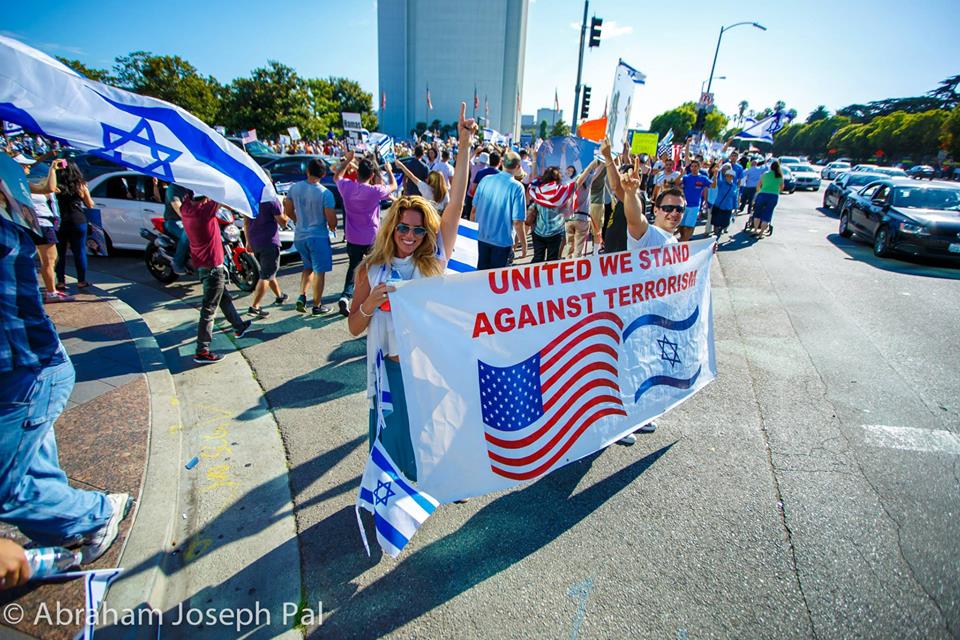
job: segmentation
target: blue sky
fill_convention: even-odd
[[[591,118],[601,115],[619,57],[647,74],[647,85],[638,88],[633,117],[644,128],[654,115],[698,96],[702,80],[707,78],[720,26],[746,20],[759,22],[769,29],[765,32],[744,25],[724,33],[715,75],[727,78],[713,82],[718,107],[731,114],[742,99],[759,110],[781,99],[804,116],[820,103],[833,110],[851,103],[926,93],[942,79],[960,72],[960,39],[956,38],[957,6],[955,0],[918,0],[910,3],[882,0],[868,2],[807,0],[791,2],[640,2],[624,0],[592,0],[589,12],[604,19],[602,45],[585,54],[584,83],[593,87]],[[298,2],[247,0],[168,1],[161,5],[116,0],[60,2],[33,0],[4,8],[0,32],[50,53],[75,58],[91,66],[111,67],[115,57],[140,49],[157,53],[182,55],[202,72],[226,82],[274,59],[290,65],[306,76],[345,76],[358,80],[364,88],[378,96],[376,0]],[[582,3],[574,0],[534,0],[530,3],[522,112],[533,113],[537,107],[552,107],[555,88],[567,121],[572,110]]]

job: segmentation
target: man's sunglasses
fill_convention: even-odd
[[[658,208],[667,213],[680,213],[684,211],[685,207],[681,205],[662,205]]]
[[[399,223],[396,227],[396,231],[402,234],[406,234],[412,231],[416,237],[423,237],[426,233],[426,228],[421,226],[411,226],[404,223]]]

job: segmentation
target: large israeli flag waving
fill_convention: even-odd
[[[746,126],[740,133],[736,135],[736,139],[750,140],[771,143],[772,145],[774,135],[788,124],[794,117],[782,111],[778,111],[772,115],[760,121],[752,121],[750,118],[746,119]]]
[[[174,182],[253,217],[257,214],[259,202],[278,199],[272,183],[252,158],[188,112],[162,100],[138,95],[88,79],[43,53],[8,37],[0,36],[0,119],[14,123],[34,132],[84,150],[165,181]]]

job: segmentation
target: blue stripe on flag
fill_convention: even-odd
[[[651,325],[660,327],[671,330],[682,331],[690,328],[697,321],[699,314],[699,306],[697,306],[688,318],[681,320],[674,320],[655,314],[647,314],[639,317],[630,323],[623,333],[624,342],[633,332],[642,327]]]
[[[702,364],[690,379],[683,379],[666,376],[654,376],[644,381],[640,386],[635,394],[635,401],[639,401],[640,397],[647,391],[655,386],[669,386],[680,389],[689,389],[695,382],[702,370]]]
[[[417,490],[409,486],[399,475],[393,468],[376,445],[371,450],[371,456],[375,464],[387,475],[422,508],[428,514],[432,514],[436,509],[435,505],[422,496]]]
[[[468,227],[461,225],[458,229],[458,235],[474,240],[478,240],[478,230]]]
[[[375,525],[378,533],[398,550],[402,550],[410,540],[394,527],[383,517],[375,511],[374,514]]]
[[[361,487],[360,492],[360,499],[370,504],[370,505],[374,505],[374,498],[372,493],[368,488]]]
[[[473,266],[463,263],[453,259],[450,259],[447,264],[447,268],[458,273],[471,272],[476,270]]]

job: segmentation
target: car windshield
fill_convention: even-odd
[[[851,164],[844,162],[839,162],[834,164],[834,168],[838,169],[842,169],[849,168]]]
[[[799,164],[791,166],[791,170],[798,172],[814,172],[814,169],[808,165]]]
[[[879,168],[875,170],[886,175],[895,176],[905,175],[905,173],[902,169],[890,168]]]
[[[246,151],[252,155],[255,154],[260,155],[269,154],[273,154],[272,150],[263,143],[257,140],[249,143],[246,143],[245,147]]]
[[[899,187],[894,190],[893,204],[898,207],[934,209],[956,211],[960,211],[960,189],[920,187]]]
[[[850,174],[846,186],[862,186],[875,181],[881,177],[875,174]]]

